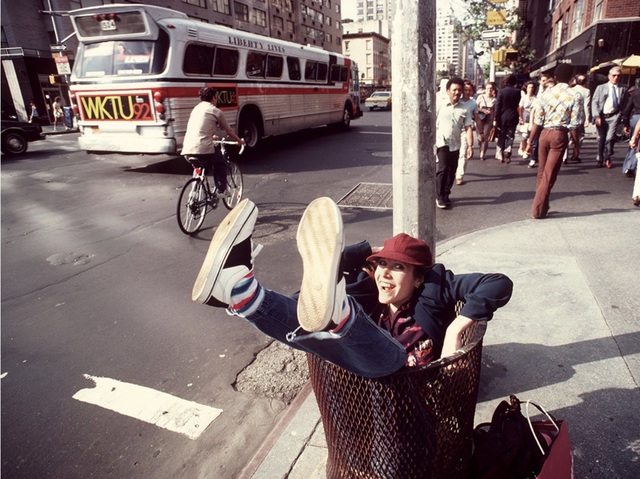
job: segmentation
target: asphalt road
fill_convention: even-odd
[[[31,145],[26,156],[2,159],[2,476],[8,478],[152,477],[157,478],[235,478],[286,408],[283,402],[235,390],[237,376],[269,342],[267,338],[223,312],[192,303],[189,294],[215,226],[227,211],[220,209],[208,216],[203,230],[191,239],[178,230],[174,208],[181,187],[190,175],[190,167],[180,158],[113,155],[90,155],[77,151],[74,134],[52,137]],[[305,205],[317,196],[341,198],[360,182],[391,183],[391,112],[368,112],[347,134],[321,128],[268,141],[261,155],[241,161],[247,195],[261,207],[255,238],[266,246],[270,260],[256,267],[262,283],[286,293],[296,291],[302,273],[292,238]],[[437,240],[529,218],[536,173],[519,160],[509,165],[471,160],[464,186],[454,187],[452,210],[436,211]],[[595,143],[590,137],[585,146],[583,163],[564,166],[552,195],[552,214],[560,216],[629,209],[632,183],[616,169],[595,169]],[[344,212],[346,224],[360,223],[359,232],[372,217],[389,216],[389,231],[376,231],[373,237],[382,240],[391,233],[391,211],[350,210]],[[280,262],[285,262],[292,274],[284,275]],[[122,396],[126,405],[141,402],[131,411],[122,405]],[[90,400],[90,390],[104,393]]]

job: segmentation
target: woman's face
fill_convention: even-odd
[[[374,276],[378,290],[378,299],[381,304],[389,304],[393,313],[411,298],[416,288],[420,286],[422,280],[415,277],[415,266],[395,260],[380,258],[377,262]]]
[[[495,96],[495,92],[494,86],[489,84],[485,86],[485,90],[489,96]]]
[[[535,91],[535,85],[531,84],[527,85],[527,93],[529,96],[533,96]]]

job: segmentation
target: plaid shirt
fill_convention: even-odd
[[[426,364],[435,359],[433,349],[433,342],[422,328],[418,325],[413,317],[413,309],[407,304],[399,308],[395,314],[391,314],[387,306],[381,305],[382,309],[378,321],[378,325],[389,332],[395,339],[403,345],[407,354],[407,359],[406,366],[418,366]]]
[[[563,127],[573,130],[584,124],[585,118],[584,103],[582,95],[569,87],[566,83],[559,83],[544,92],[539,99],[539,104],[535,111],[534,123],[544,128],[559,127]]]

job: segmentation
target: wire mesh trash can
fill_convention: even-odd
[[[362,377],[311,354],[307,355],[312,386],[318,403],[328,447],[326,479],[410,479],[467,478],[471,461],[474,418],[480,377],[482,342],[486,328],[486,321],[477,321],[463,335],[463,348],[452,356],[421,367],[407,368],[386,377],[373,379]]]

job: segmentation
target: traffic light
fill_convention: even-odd
[[[517,50],[511,49],[501,49],[493,52],[493,61],[497,64],[502,64],[509,63],[517,61],[519,56]]]
[[[518,60],[519,54],[518,56],[518,51],[513,49],[507,49],[505,52],[504,58],[505,62],[513,62]]]
[[[50,84],[55,85],[59,85],[63,83],[64,83],[61,75],[50,74],[49,76],[49,80]]]

